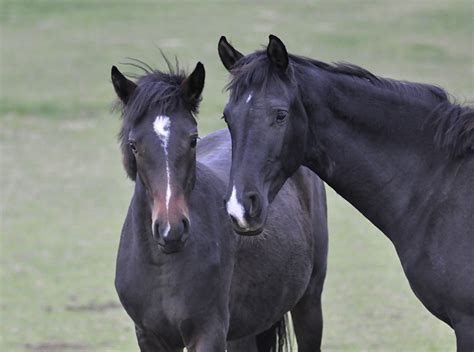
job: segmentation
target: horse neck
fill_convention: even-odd
[[[442,163],[436,163],[437,159],[444,159],[433,145],[432,137],[423,131],[423,119],[435,106],[435,97],[428,96],[411,100],[357,78],[337,78],[337,74],[327,74],[336,77],[328,77],[312,84],[327,84],[330,92],[325,103],[318,97],[306,97],[306,101],[320,102],[316,108],[307,107],[310,128],[305,163],[316,172],[338,193],[353,205],[366,217],[393,241],[395,245],[405,243],[404,236],[410,236],[410,213],[415,205],[427,197],[436,197],[431,187],[441,182],[446,171]],[[330,162],[331,168],[321,166],[320,159],[313,157],[323,150]],[[314,94],[314,89],[303,89],[310,94]],[[352,85],[348,86],[348,79]]]

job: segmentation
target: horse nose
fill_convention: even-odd
[[[179,221],[177,221],[173,224],[160,222],[159,219],[155,221],[153,229],[154,229],[153,233],[154,237],[158,242],[164,252],[169,253],[175,252],[181,249],[185,242],[189,236],[190,224],[189,219],[184,215]]]
[[[262,204],[261,197],[258,192],[250,191],[245,193],[243,198],[244,198],[243,202],[247,213],[251,218],[255,218],[259,216],[261,212],[262,208],[261,207]]]

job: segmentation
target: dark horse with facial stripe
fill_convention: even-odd
[[[135,190],[122,231],[116,269],[116,288],[123,306],[134,322],[141,351],[179,351],[185,347],[191,351],[211,352],[238,351],[281,351],[284,346],[284,315],[291,310],[296,336],[303,352],[319,350],[322,330],[321,295],[326,269],[327,233],[325,193],[321,180],[304,167],[298,170],[281,191],[268,215],[268,221],[261,235],[256,237],[237,236],[233,231],[223,203],[230,168],[231,150],[230,134],[225,130],[217,132],[197,142],[196,113],[204,83],[204,67],[199,62],[192,74],[187,77],[177,69],[168,73],[149,71],[135,83],[124,77],[116,68],[112,67],[112,82],[123,107],[123,123],[120,138],[125,168],[130,178],[135,181]]]
[[[473,352],[474,345],[474,109],[450,103],[443,89],[432,86],[380,78],[361,68],[348,64],[331,65],[315,60],[288,54],[284,45],[277,37],[271,35],[267,49],[245,56],[232,47],[223,36],[217,47],[223,64],[231,72],[230,97],[224,113],[232,138],[233,151],[231,176],[228,191],[229,201],[242,202],[242,220],[233,222],[238,232],[257,231],[265,222],[270,203],[288,178],[302,165],[308,166],[380,229],[394,244],[406,275],[414,292],[428,310],[455,330],[458,350]]]

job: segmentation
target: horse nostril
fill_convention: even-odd
[[[245,195],[247,205],[248,213],[250,217],[256,217],[259,215],[261,207],[261,203],[259,195],[257,192],[247,192]]]
[[[189,233],[189,229],[190,225],[188,218],[184,217],[186,218],[183,218],[182,222],[183,228],[183,234],[185,234],[185,235]]]
[[[153,236],[156,240],[157,239],[160,237],[159,228],[159,222],[157,221],[155,221],[153,225]]]

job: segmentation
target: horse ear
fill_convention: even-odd
[[[267,47],[267,55],[273,64],[282,70],[286,70],[288,66],[289,62],[288,54],[285,46],[281,40],[277,37],[271,34],[269,37],[269,43]]]
[[[219,56],[223,64],[228,71],[232,69],[237,61],[244,56],[243,54],[238,51],[233,47],[228,42],[225,36],[221,36],[218,45],[218,50]]]
[[[181,84],[181,89],[183,93],[185,100],[193,107],[191,108],[196,108],[200,101],[202,91],[203,91],[205,79],[205,72],[204,65],[200,62],[198,62],[194,70]]]
[[[116,66],[112,66],[111,73],[111,77],[113,86],[117,95],[124,104],[127,104],[136,87],[135,83],[129,80],[120,72]]]

